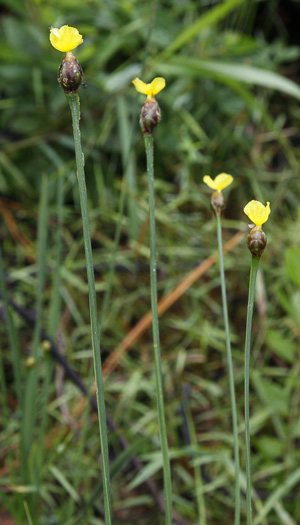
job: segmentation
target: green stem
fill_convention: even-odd
[[[8,298],[6,287],[3,261],[1,243],[0,246],[0,289],[4,306],[5,322],[8,334],[10,347],[12,355],[12,360],[14,375],[14,380],[18,402],[21,413],[22,411],[23,401],[22,378],[21,372],[20,353],[20,347],[16,329]],[[5,398],[3,394],[3,401],[6,401],[6,396]]]
[[[111,496],[107,431],[103,381],[100,348],[100,335],[97,314],[97,309],[95,285],[91,242],[89,224],[87,195],[84,168],[84,159],[81,144],[79,121],[80,121],[80,103],[78,93],[66,95],[70,106],[72,119],[77,169],[77,175],[79,190],[83,229],[84,242],[89,293],[90,312],[92,343],[97,394],[98,414],[100,438],[102,457],[102,469],[104,497],[105,521],[106,525],[111,525],[112,521],[111,510]]]
[[[235,390],[234,379],[234,375],[230,337],[230,331],[228,315],[225,278],[222,240],[222,235],[221,216],[216,213],[218,242],[219,260],[221,285],[224,322],[225,328],[226,342],[227,358],[229,377],[231,402],[232,422],[234,442],[234,452],[235,474],[235,525],[239,525],[240,521],[240,499],[239,476],[240,472],[239,457],[239,444],[238,429]]]
[[[109,303],[111,293],[113,284],[113,280],[115,272],[116,265],[116,261],[122,228],[122,220],[124,213],[126,193],[126,185],[125,180],[122,186],[120,199],[118,213],[119,218],[116,227],[115,233],[114,242],[109,271],[106,283],[106,288],[103,300],[101,313],[100,318],[100,329],[101,335],[103,334],[104,326]]]
[[[198,521],[199,525],[207,525],[206,513],[205,498],[203,490],[203,482],[201,470],[201,465],[194,465],[195,486],[195,490],[197,502],[198,512]],[[198,441],[189,400],[189,396],[186,389],[184,387],[183,394],[183,406],[185,413],[191,445],[197,450],[198,446]]]
[[[157,304],[157,284],[156,261],[156,244],[155,221],[154,173],[153,158],[153,139],[152,135],[144,135],[145,148],[147,161],[148,189],[149,189],[149,214],[150,236],[150,270],[151,292],[152,324],[153,339],[155,362],[156,388],[159,420],[159,426],[163,464],[165,500],[165,516],[167,525],[172,525],[172,494],[170,466],[164,408],[164,403],[160,345],[159,328]]]
[[[48,192],[49,192],[47,176],[43,175],[41,183],[41,192],[38,216],[38,242],[37,240],[38,250],[37,261],[38,265],[37,286],[36,317],[32,344],[31,355],[36,361],[35,366],[31,369],[26,371],[27,379],[24,394],[24,401],[22,415],[21,444],[23,478],[28,482],[30,478],[29,465],[32,460],[31,456],[35,425],[37,405],[38,378],[38,370],[40,335],[42,320],[43,298],[43,293],[46,274],[47,235],[48,215]]]
[[[250,274],[249,291],[247,314],[245,348],[245,366],[244,370],[245,380],[245,387],[244,391],[245,403],[245,438],[246,460],[246,499],[247,521],[247,525],[252,525],[251,495],[251,463],[250,440],[249,406],[249,387],[250,365],[250,355],[251,335],[253,311],[255,294],[255,287],[258,268],[260,257],[252,256],[251,270]]]
[[[65,175],[62,161],[53,148],[42,142],[39,147],[58,169],[56,207],[56,213],[57,223],[55,235],[55,262],[52,274],[52,290],[49,311],[48,324],[50,337],[54,340],[58,329],[61,312],[61,269],[63,242],[62,232],[63,224],[64,185]],[[48,420],[48,414],[47,407],[49,399],[54,367],[54,362],[50,352],[44,352],[45,372],[45,377],[43,387],[43,395],[41,405],[41,418],[38,435],[40,456],[40,464],[43,465],[44,461],[44,455],[46,451],[45,443],[46,431]]]

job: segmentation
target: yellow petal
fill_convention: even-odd
[[[217,190],[216,186],[214,182],[210,176],[206,175],[203,178],[203,182],[207,185],[212,189]]]
[[[146,94],[147,96],[148,92],[148,85],[142,81],[138,78],[135,78],[132,82],[134,85],[136,89],[139,93]]]
[[[164,88],[166,84],[165,79],[161,77],[156,77],[151,83],[147,84],[142,81],[138,78],[135,78],[132,82],[134,85],[137,91],[141,93],[149,96],[152,97],[152,98]]]
[[[53,47],[58,50],[62,52],[69,52],[75,49],[79,45],[83,42],[82,36],[76,28],[70,27],[67,25],[63,25],[60,29],[56,28],[50,28],[50,41]]]
[[[215,179],[213,181],[209,175],[204,176],[203,181],[206,184],[211,188],[215,190],[221,191],[222,190],[231,184],[234,178],[230,175],[225,173],[220,173],[222,174],[217,175]]]
[[[162,77],[156,77],[149,85],[148,83],[150,93],[147,94],[151,96],[151,97],[155,96],[158,93],[165,88],[166,83],[164,78]]]
[[[259,202],[260,201],[252,200],[245,206],[244,211],[244,212],[249,218],[256,226],[262,226],[268,219],[271,210],[270,209],[270,204],[268,201],[266,206]]]

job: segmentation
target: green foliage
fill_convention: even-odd
[[[292,283],[298,285],[296,286],[300,287],[300,269],[299,265],[300,255],[300,248],[296,246],[290,246],[286,251],[285,255],[286,267],[288,276],[292,282]]]
[[[217,249],[216,229],[209,202],[211,196],[202,183],[203,174],[231,173],[236,179],[229,194],[223,222],[225,242],[248,223],[242,207],[252,198],[271,203],[271,216],[264,229],[269,240],[260,264],[256,294],[250,374],[250,403],[253,483],[254,491],[254,524],[291,525],[300,522],[299,489],[299,334],[300,320],[299,233],[300,227],[299,138],[299,48],[284,20],[298,20],[299,3],[228,1],[220,2],[168,0],[160,3],[137,0],[2,1],[0,23],[0,236],[3,261],[0,336],[0,456],[2,460],[0,503],[0,522],[5,522],[5,512],[18,524],[96,524],[104,522],[97,422],[83,395],[35,338],[34,322],[28,323],[9,304],[5,296],[29,312],[38,310],[41,324],[89,389],[93,380],[87,283],[71,123],[67,101],[55,78],[63,55],[49,45],[49,26],[74,25],[83,34],[84,42],[75,52],[83,68],[87,89],[81,89],[81,134],[85,157],[91,229],[104,362],[150,308],[148,206],[144,147],[137,118],[144,97],[136,93],[130,81],[137,75],[147,82],[157,75],[166,76],[167,88],[157,96],[163,117],[155,133],[155,181],[159,299],[168,295],[191,270]],[[198,523],[205,510],[208,525],[234,522],[234,470],[229,387],[218,267],[213,264],[160,318],[167,427],[171,461],[174,508],[186,525]],[[151,334],[149,329],[130,347],[115,370],[105,380],[106,405],[118,429],[109,433],[114,523],[123,525],[165,523],[144,480],[151,474],[161,495],[162,489]],[[241,455],[242,519],[245,523],[245,492],[243,426],[243,354],[250,256],[243,240],[224,257],[238,406]],[[26,368],[26,358],[33,353],[37,356],[34,439],[24,474],[21,456],[24,433],[24,386],[33,370]],[[37,231],[47,223],[47,249]],[[130,446],[124,452],[117,438],[121,432]],[[142,461],[142,471],[131,465],[134,454]],[[48,208],[38,206],[46,197]]]

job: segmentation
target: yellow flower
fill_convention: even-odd
[[[270,204],[268,201],[266,206],[259,202],[260,201],[252,200],[245,206],[244,211],[244,212],[255,225],[260,227],[263,224],[267,221],[271,210],[270,209]]]
[[[50,27],[50,41],[53,47],[58,50],[62,52],[69,52],[73,50],[83,42],[82,36],[76,28],[70,27],[68,25],[64,25],[59,29]]]
[[[207,175],[206,174],[203,178],[203,182],[209,186],[210,188],[215,190],[220,191],[227,187],[228,186],[233,182],[233,178],[231,175],[224,173],[220,173],[222,174],[217,175],[213,181],[211,177]]]
[[[147,84],[142,81],[138,78],[135,78],[132,82],[138,92],[146,95],[151,98],[152,98],[164,88],[166,84],[165,79],[161,77],[156,77],[151,83]]]

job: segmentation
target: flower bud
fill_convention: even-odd
[[[255,226],[250,232],[247,237],[247,244],[249,249],[251,253],[254,257],[260,257],[262,254],[266,246],[267,242],[267,237],[265,233],[263,231],[260,226]]]
[[[151,97],[148,97],[142,107],[140,115],[140,120],[139,120],[142,133],[147,135],[152,134],[154,129],[159,123],[161,119],[161,115],[160,108],[155,98]]]
[[[41,344],[42,348],[45,353],[50,353],[52,349],[52,346],[50,341],[48,340],[43,340]]]
[[[211,199],[211,205],[216,215],[221,215],[222,212],[225,208],[226,204],[226,200],[224,196],[221,191],[216,191],[212,194]]]
[[[67,52],[59,68],[58,73],[58,81],[64,90],[66,94],[76,93],[82,81],[83,77],[83,72],[79,62],[73,54],[72,52]]]
[[[25,367],[28,369],[31,369],[35,367],[36,363],[36,359],[32,356],[30,356],[26,359],[25,363]]]

